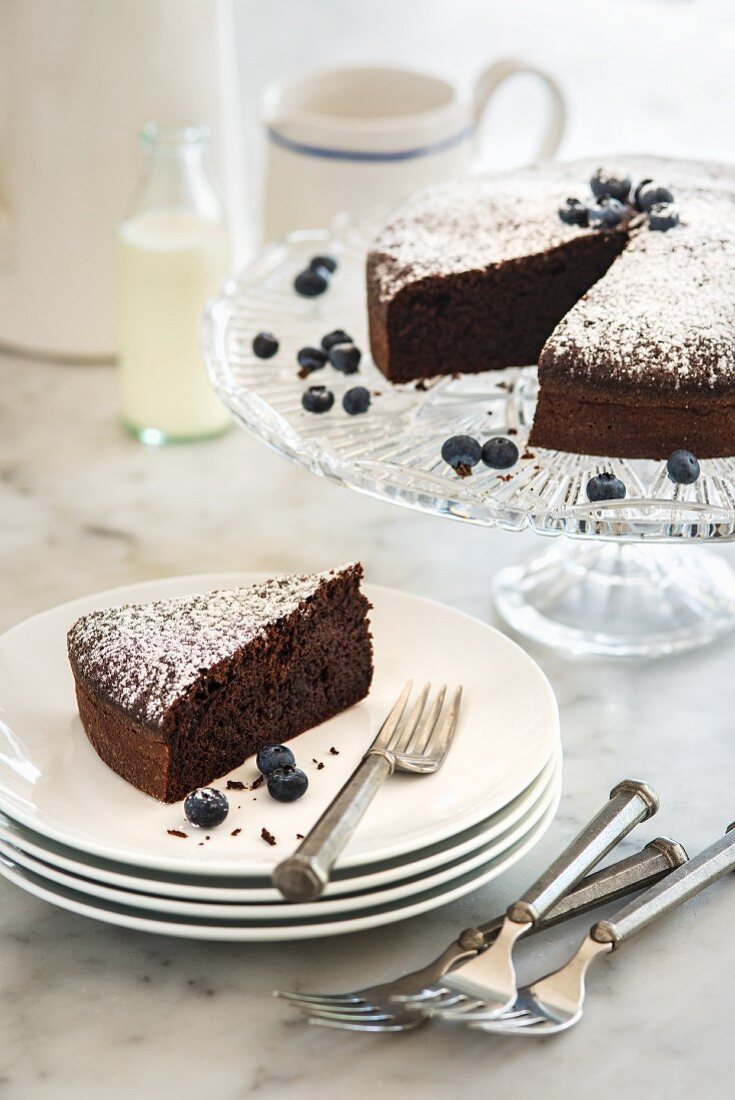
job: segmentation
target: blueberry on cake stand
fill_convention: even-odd
[[[330,231],[298,233],[266,249],[207,306],[202,328],[202,344],[211,381],[237,421],[282,454],[313,472],[352,489],[418,510],[482,525],[555,536],[546,549],[525,563],[500,570],[493,582],[494,605],[502,618],[517,634],[574,656],[651,657],[693,649],[735,629],[735,575],[723,557],[705,546],[735,540],[735,458],[705,460],[696,483],[677,486],[668,479],[664,462],[585,456],[526,446],[536,398],[536,369],[523,367],[393,387],[372,364],[368,349],[364,267],[377,222],[342,219]],[[441,459],[442,442],[454,434],[470,434],[481,440],[505,434],[516,442],[522,457],[510,470],[491,470],[481,464],[462,479]],[[345,374],[328,365],[300,378],[296,355],[302,347],[319,346],[322,335],[336,329],[346,329],[363,352],[358,374]],[[315,255],[335,256],[338,265],[324,293],[308,298],[294,293],[293,281]],[[601,471],[611,471],[626,484],[627,498],[590,504],[585,493],[588,480]],[[326,386],[335,400],[321,416],[303,409],[301,396],[309,385]],[[346,392],[358,384],[369,388],[373,400],[365,413],[349,416],[341,403]],[[278,353],[264,360],[253,352],[252,341],[260,331],[275,333]]]

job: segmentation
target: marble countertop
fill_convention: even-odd
[[[537,652],[560,700],[566,764],[563,801],[557,819],[539,849],[499,882],[439,911],[387,929],[294,945],[238,945],[191,943],[112,928],[52,908],[0,879],[0,1094],[3,1100],[207,1096],[218,1100],[389,1096],[471,1100],[514,1095],[618,1097],[689,1097],[703,1086],[711,1098],[731,1095],[729,1027],[735,1012],[735,943],[730,933],[735,885],[725,882],[597,965],[583,1025],[557,1040],[528,1045],[433,1025],[406,1036],[361,1036],[311,1028],[269,994],[274,987],[337,990],[360,986],[428,961],[459,929],[497,913],[568,840],[618,779],[632,774],[656,786],[664,804],[658,818],[640,829],[641,839],[668,833],[696,852],[735,818],[731,682],[735,639],[698,653],[651,664],[573,663]],[[370,580],[436,598],[482,617],[492,617],[488,586],[494,570],[538,545],[533,535],[517,535],[443,522],[355,495],[304,473],[240,432],[194,447],[148,450],[124,435],[116,423],[114,372],[110,368],[60,367],[0,357],[0,627],[5,628],[37,610],[101,588],[169,574],[233,569],[310,570],[359,556]],[[564,955],[589,919],[525,946],[522,972]]]

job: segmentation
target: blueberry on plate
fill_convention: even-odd
[[[336,270],[338,265],[334,257],[327,255],[317,255],[311,259],[308,266],[310,271],[320,271],[323,273],[333,274]]]
[[[360,349],[353,345],[339,344],[331,347],[328,354],[329,361],[334,368],[342,373],[349,375],[357,372],[361,358],[361,353]]]
[[[308,788],[309,782],[307,775],[300,769],[288,766],[272,771],[267,777],[267,785],[268,793],[275,799],[281,802],[291,802],[301,798]]]
[[[462,476],[466,475],[480,460],[482,456],[482,447],[476,439],[467,435],[456,435],[445,440],[441,449],[441,455],[443,460]]]
[[[300,367],[307,372],[311,372],[323,368],[327,361],[327,356],[326,352],[319,348],[308,346],[300,348],[297,354],[297,360]]]
[[[588,218],[587,205],[580,200],[569,196],[558,210],[558,216],[565,224],[586,227],[588,224]]]
[[[643,212],[648,212],[652,206],[658,203],[671,203],[674,199],[673,195],[669,188],[661,185],[652,180],[644,180],[639,185],[635,193],[636,207]]]
[[[625,205],[615,198],[604,196],[598,200],[597,204],[588,207],[588,219],[590,227],[597,229],[610,229],[616,227],[621,221],[625,212]]]
[[[586,492],[588,499],[592,502],[596,502],[608,500],[623,499],[626,495],[626,488],[623,482],[613,474],[609,472],[603,472],[592,477],[587,483]]]
[[[302,405],[305,410],[314,413],[324,413],[330,410],[334,403],[334,393],[322,385],[315,385],[307,388],[302,395]]]
[[[306,297],[315,297],[325,292],[328,286],[328,281],[321,270],[312,270],[308,269],[299,273],[294,280],[294,287],[297,293]]]
[[[198,828],[210,829],[219,825],[227,818],[229,811],[229,804],[225,795],[217,789],[208,787],[194,789],[186,798],[184,802],[184,814],[189,823]]]
[[[659,202],[650,207],[649,212],[649,229],[656,231],[661,231],[665,232],[679,224],[680,219],[678,211],[674,205],[670,203]]]
[[[684,449],[678,449],[669,456],[667,463],[667,472],[671,481],[677,484],[692,484],[697,480],[700,474],[700,465],[696,457],[690,452]]]
[[[369,391],[366,387],[360,386],[349,389],[343,396],[342,403],[344,410],[350,415],[356,415],[366,413],[371,403],[371,396]]]
[[[506,469],[514,465],[518,461],[519,453],[517,446],[513,441],[505,437],[493,437],[483,445],[481,457],[486,466],[496,469]]]
[[[279,348],[279,342],[275,335],[269,332],[260,332],[254,338],[252,342],[252,348],[255,355],[259,358],[264,359],[268,359],[274,356],[277,352]]]
[[[266,746],[260,749],[256,757],[256,765],[261,774],[266,776],[277,769],[295,766],[295,757],[292,751],[286,746],[278,744]]]
[[[349,344],[353,343],[352,338],[343,330],[337,329],[327,334],[322,338],[321,343],[322,348],[328,351],[334,346],[340,344]]]
[[[604,197],[610,197],[624,203],[630,192],[632,184],[630,177],[623,175],[616,175],[599,167],[590,180],[590,186],[594,195],[598,200]]]

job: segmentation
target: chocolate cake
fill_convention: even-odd
[[[381,232],[368,257],[368,301],[372,354],[379,368],[393,382],[539,363],[539,398],[530,441],[534,445],[582,453],[661,458],[682,446],[705,458],[735,452],[735,169],[715,164],[621,155],[613,163],[635,180],[654,179],[672,189],[681,223],[665,232],[652,230],[647,219],[629,206],[619,225],[608,230],[564,223],[557,212],[568,196],[591,199],[589,184],[599,159],[540,166],[427,191],[411,199]]]
[[[277,577],[255,586],[95,611],[78,620],[68,634],[68,648],[81,720],[93,747],[108,766],[137,788],[165,802],[174,802],[229,772],[266,744],[281,743],[329,719],[366,696],[372,679],[372,645],[367,615],[370,604],[360,590],[362,566],[355,564],[326,573]]]

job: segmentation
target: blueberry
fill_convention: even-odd
[[[320,271],[308,269],[299,273],[294,280],[294,287],[298,294],[307,297],[314,297],[323,293],[328,288],[328,281],[324,274]]]
[[[336,271],[338,264],[334,257],[327,255],[318,255],[311,259],[308,266],[309,270],[314,271],[331,274]]]
[[[480,460],[482,455],[482,448],[478,441],[469,435],[456,435],[445,440],[441,449],[441,455],[444,461],[462,476],[466,475]]]
[[[300,348],[297,354],[297,361],[302,370],[308,373],[323,368],[327,361],[327,354],[322,349],[308,346]]]
[[[353,343],[352,338],[343,330],[337,329],[327,334],[321,339],[321,347],[328,351],[334,346],[340,344],[349,344]]]
[[[597,204],[588,207],[588,218],[590,227],[597,229],[612,229],[620,223],[625,212],[625,205],[613,197],[601,197]]]
[[[667,470],[670,480],[677,484],[692,484],[697,480],[700,474],[700,466],[696,457],[690,452],[684,449],[676,449],[669,457],[667,461]]]
[[[587,498],[592,502],[626,498],[626,489],[624,483],[611,472],[603,472],[589,479],[586,488]]]
[[[366,413],[371,403],[371,396],[369,390],[361,385],[350,389],[344,394],[342,401],[343,409],[350,415],[356,415]]]
[[[227,818],[229,810],[228,800],[224,794],[215,788],[206,787],[196,789],[187,796],[184,802],[184,814],[190,824],[196,827],[208,829],[218,826]]]
[[[331,409],[334,403],[334,394],[323,385],[316,385],[307,388],[302,395],[302,405],[305,410],[314,413],[325,413]]]
[[[279,744],[266,746],[260,749],[256,757],[256,766],[262,775],[268,775],[277,769],[287,767],[293,767],[295,764],[295,758],[293,753],[288,747]]]
[[[359,367],[361,356],[361,351],[352,344],[347,345],[336,345],[331,347],[328,354],[329,360],[331,364],[334,368],[342,373],[349,375],[356,373]]]
[[[649,212],[649,229],[656,231],[666,231],[674,227],[679,224],[679,214],[675,206],[669,203],[659,202],[650,207]]]
[[[637,187],[635,193],[635,202],[637,209],[643,212],[649,211],[652,206],[658,203],[668,203],[673,202],[673,193],[666,187],[658,184],[652,180],[644,180]]]
[[[260,332],[254,338],[252,342],[252,348],[255,355],[259,358],[264,359],[268,359],[274,356],[277,352],[279,348],[279,342],[275,335],[269,332]]]
[[[275,799],[282,802],[291,802],[301,798],[308,788],[309,782],[307,775],[300,769],[292,767],[283,767],[272,771],[267,777],[267,788],[270,795]]]
[[[604,197],[613,198],[624,203],[630,192],[632,183],[628,176],[615,176],[599,167],[590,180],[591,191],[598,200]]]
[[[512,466],[518,461],[519,453],[517,446],[513,441],[505,437],[493,437],[482,446],[482,461],[489,467],[497,469],[506,469]]]
[[[558,216],[565,224],[572,225],[576,225],[586,227],[588,223],[588,216],[587,205],[578,199],[569,196],[558,210]]]

